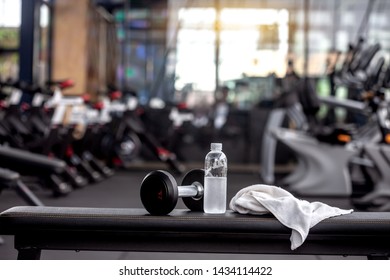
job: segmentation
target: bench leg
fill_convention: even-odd
[[[39,260],[41,255],[41,250],[39,249],[34,248],[31,248],[27,249],[18,249],[18,255],[17,259],[20,260]]]

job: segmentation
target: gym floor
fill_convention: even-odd
[[[92,207],[111,208],[143,208],[139,196],[139,186],[144,176],[152,169],[118,170],[114,176],[99,183],[74,191],[68,197],[53,198],[50,193],[40,189],[34,190],[38,197],[48,206]],[[203,254],[177,253],[110,252],[89,252],[84,251],[80,252],[68,251],[42,251],[41,259],[48,260],[118,260],[135,259],[139,260],[158,259],[165,259],[169,260],[182,259],[291,259],[365,259],[358,257],[320,256],[258,255]],[[234,171],[230,171],[228,175],[228,202],[232,198],[237,191],[242,188],[250,185],[260,183],[258,174],[254,170],[242,168],[242,170]],[[14,191],[10,190],[5,190],[0,196],[0,212],[14,206],[25,205],[24,201],[20,199]],[[13,247],[13,236],[1,236],[4,240],[4,244],[0,245],[0,259],[7,260],[15,260],[17,256],[17,252]],[[330,205],[348,209],[351,208],[348,200],[344,199],[318,199],[307,199],[310,200],[320,200]],[[185,208],[180,199],[176,208]],[[181,182],[181,176],[176,176],[178,182]]]

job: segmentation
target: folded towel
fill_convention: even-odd
[[[239,191],[232,199],[229,204],[230,209],[241,214],[245,214],[260,215],[268,213],[272,213],[282,224],[292,229],[292,233],[290,238],[292,251],[302,245],[308,235],[309,230],[322,220],[335,216],[352,213],[353,209],[345,210],[335,207],[333,207],[321,202],[310,202],[298,199],[287,191],[279,187],[259,184],[247,187]]]

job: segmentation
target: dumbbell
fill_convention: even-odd
[[[146,175],[141,184],[140,194],[142,203],[148,212],[153,215],[165,215],[171,212],[175,207],[180,196],[187,208],[193,211],[203,211],[204,170],[200,169],[195,169],[188,172],[184,177],[180,186],[178,186],[174,177],[168,172],[161,170],[153,171]]]

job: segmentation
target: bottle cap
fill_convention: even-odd
[[[211,150],[222,150],[222,143],[211,143]]]

